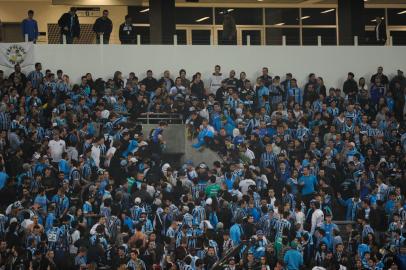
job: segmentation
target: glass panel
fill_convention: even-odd
[[[406,24],[406,9],[388,9],[388,24],[391,25],[401,25],[405,26]]]
[[[318,36],[321,36],[321,44],[324,45],[335,45],[337,44],[336,35],[336,29],[310,28],[304,28],[303,31],[303,36],[302,41],[303,39],[303,45],[318,45]]]
[[[286,36],[286,45],[300,45],[300,29],[298,28],[267,28],[266,31],[266,45],[282,45],[282,36]]]
[[[247,45],[247,36],[250,36],[250,45],[261,45],[261,31],[259,30],[243,30],[241,31],[242,35],[242,43],[243,45]]]
[[[177,40],[177,44],[180,45],[186,45],[187,43],[186,32],[188,31],[184,30],[176,30]]]
[[[405,46],[406,44],[406,31],[391,31],[390,33],[393,38],[393,45],[400,45]]]
[[[376,8],[377,9],[371,8],[366,8],[365,11],[365,17],[364,15],[365,21],[365,25],[375,25],[375,20],[377,16],[382,17],[386,16],[385,15],[385,11],[384,9],[380,9]]]
[[[282,25],[280,24],[287,25],[299,25],[299,9],[297,8],[274,8],[270,9],[265,9],[265,23],[268,25],[278,25],[276,24]]]
[[[150,44],[150,28],[148,27],[134,27],[135,29],[136,35],[140,35],[141,37],[141,44]]]
[[[305,8],[303,9],[302,10],[302,17],[301,17],[303,26],[304,25],[335,25],[336,23],[336,10],[332,8],[321,8],[323,9],[317,8]]]
[[[149,23],[149,11],[148,7],[134,6],[129,6],[128,9],[128,15],[132,16],[133,20],[133,23],[140,24],[144,24]],[[125,19],[123,16],[122,20],[124,23],[124,19]]]
[[[215,21],[217,25],[222,25],[223,23],[224,14],[228,13],[233,16],[234,20],[237,25],[261,25],[263,24],[262,17],[262,9],[258,8],[216,8],[215,11],[216,16],[216,20]]]
[[[212,9],[210,8],[203,8],[183,7],[177,7],[176,10],[176,17],[175,15],[176,24],[201,24],[205,25],[214,23],[213,22],[212,15]]]
[[[192,30],[192,45],[210,45],[210,42],[211,30]]]
[[[218,45],[237,45],[237,40],[236,35],[230,40],[225,37],[223,37],[223,30],[218,30]]]

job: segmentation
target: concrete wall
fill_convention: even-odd
[[[185,152],[186,143],[191,143],[186,140],[186,132],[185,125],[179,124],[170,124],[163,134],[163,138],[166,142],[167,143],[167,147],[166,152],[173,154],[184,154]],[[143,124],[143,130],[144,138],[147,138],[149,135],[151,130],[157,127],[158,127],[158,125],[150,124]]]
[[[406,70],[406,47],[385,47],[365,46],[359,47],[347,46],[327,46],[323,47],[311,46],[247,46],[196,46],[130,45],[126,46],[116,45],[103,46],[99,45],[35,45],[35,60],[43,63],[43,68],[55,71],[61,68],[65,73],[70,75],[72,82],[77,83],[82,75],[88,72],[92,73],[94,78],[112,78],[115,71],[120,69],[126,77],[129,72],[135,72],[138,77],[143,78],[147,69],[152,69],[156,77],[160,78],[164,70],[169,69],[173,77],[177,76],[178,72],[181,68],[186,69],[189,77],[199,70],[203,75],[203,79],[206,83],[215,65],[220,63],[223,73],[229,74],[230,69],[235,69],[237,73],[245,71],[249,79],[254,79],[260,74],[261,68],[265,66],[269,67],[272,75],[279,75],[283,78],[287,72],[292,72],[301,86],[306,82],[308,74],[312,72],[324,78],[326,87],[341,87],[349,71],[354,72],[357,80],[360,76],[366,77],[368,82],[371,75],[375,73],[378,66],[382,65],[386,74],[391,75],[395,74],[397,69]],[[11,69],[5,72],[10,73]]]
[[[165,153],[169,155],[172,159],[180,157],[179,160],[170,160],[172,164],[176,164],[180,166],[182,164],[188,160],[192,160],[196,166],[203,162],[211,166],[214,161],[220,160],[220,157],[214,152],[209,149],[204,149],[203,151],[199,151],[192,147],[192,146],[197,140],[192,141],[187,138],[186,126],[182,124],[169,124],[168,128],[163,132],[163,137],[167,144],[167,148]],[[143,131],[144,137],[149,136],[149,134],[152,129],[157,127],[157,125],[149,124],[143,124]]]

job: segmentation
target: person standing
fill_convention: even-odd
[[[125,17],[125,21],[124,23],[120,25],[119,32],[119,38],[121,42],[121,44],[135,44],[136,37],[135,30],[132,24],[132,18],[130,15],[126,15]]]
[[[296,242],[294,241],[292,241],[290,245],[291,249],[287,250],[283,258],[284,264],[285,262],[286,268],[284,269],[291,270],[298,270],[302,268],[304,262],[303,261],[303,255],[298,251],[297,246],[298,246]]]
[[[354,73],[350,72],[349,72],[346,80],[343,85],[343,91],[346,95],[349,101],[354,102],[358,93],[358,85],[356,81],[354,79]]]
[[[387,36],[385,23],[382,19],[381,17],[376,17],[375,36],[376,41],[375,39],[377,45],[384,45],[386,44]]]
[[[93,26],[93,31],[95,32],[96,36],[96,43],[100,45],[100,40],[102,34],[103,36],[103,44],[109,44],[110,37],[112,30],[113,26],[112,22],[109,17],[108,19],[109,11],[104,9],[102,17],[98,18],[95,22]]]
[[[215,94],[217,90],[221,87],[221,84],[224,79],[224,77],[222,73],[221,72],[220,73],[221,69],[220,65],[217,65],[216,64],[214,73],[212,75],[209,80],[209,89],[210,93],[214,93]]]
[[[22,21],[22,29],[24,39],[26,34],[28,37],[28,41],[31,42],[36,43],[37,39],[39,34],[37,21],[33,19],[34,13],[34,11],[33,10],[29,10],[28,13],[28,17]]]
[[[69,12],[63,14],[59,20],[58,19],[58,24],[61,30],[60,31],[60,43],[63,44],[63,35],[67,36],[66,37],[66,43],[68,44],[72,44],[74,40],[74,38],[79,38],[80,36],[80,25],[78,17],[76,13],[76,9],[75,7],[71,7]]]

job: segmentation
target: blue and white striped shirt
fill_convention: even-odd
[[[275,154],[272,152],[264,152],[261,156],[260,162],[260,166],[261,168],[265,168],[269,166],[273,166],[271,167],[275,168],[276,158]]]
[[[280,219],[276,221],[275,226],[276,234],[275,238],[278,238],[283,236],[283,233],[285,229],[290,230],[291,228],[291,224],[288,220],[284,219]]]
[[[42,72],[41,71],[37,71],[33,70],[35,71],[30,72],[27,77],[28,80],[31,81],[33,88],[36,89],[34,88],[38,89],[39,85],[41,84],[44,77]]]
[[[10,128],[11,123],[10,114],[7,112],[0,112],[0,126],[1,130],[9,130]]]

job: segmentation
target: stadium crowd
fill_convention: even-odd
[[[267,68],[262,68],[262,76],[250,81],[242,71],[238,78],[233,70],[226,76],[217,65],[213,74],[204,81],[198,72],[189,80],[185,69],[174,79],[167,70],[160,79],[155,79],[151,70],[141,81],[133,72],[125,79],[119,70],[108,81],[94,80],[90,73],[83,76],[79,84],[72,84],[63,70],[43,72],[41,64],[37,63],[34,70],[25,75],[18,64],[8,77],[0,70],[0,241],[0,269],[41,269],[169,269],[173,270],[222,269],[323,269],[406,269],[406,208],[404,195],[406,191],[406,80],[401,70],[392,78],[387,78],[381,66],[371,79],[358,78],[350,72],[342,88],[327,88],[322,78],[312,73],[302,88],[289,72],[283,82],[279,76],[271,77]],[[164,159],[166,148],[165,131],[171,123],[161,122],[147,135],[137,120],[144,115],[160,114],[179,115],[187,125],[193,146],[200,151],[215,151],[220,158],[211,164],[187,162],[182,164]],[[337,220],[345,221],[345,225],[335,224]]]

